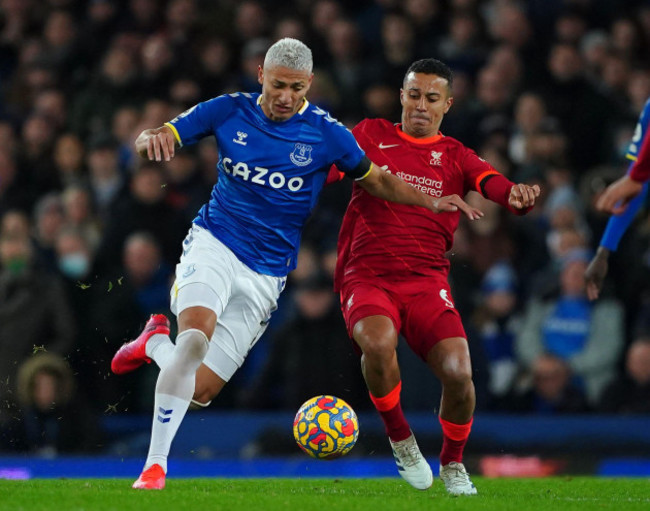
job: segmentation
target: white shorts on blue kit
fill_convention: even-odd
[[[210,309],[217,314],[217,325],[209,345],[209,349],[203,363],[224,380],[228,381],[243,363],[248,353],[266,329],[272,312],[277,309],[277,302],[286,282],[286,277],[276,277],[257,273],[237,259],[233,252],[205,229],[193,224],[183,243],[183,252],[175,273],[176,279],[171,291],[171,311],[176,315],[189,307],[200,306]]]

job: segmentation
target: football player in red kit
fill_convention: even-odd
[[[469,495],[477,493],[462,463],[463,450],[470,431],[475,403],[475,395],[466,335],[448,283],[449,262],[444,255],[451,248],[461,211],[434,214],[422,208],[395,204],[373,197],[356,184],[341,227],[335,281],[348,331],[361,353],[361,367],[371,398],[385,425],[399,472],[404,479],[417,489],[428,489],[434,481],[431,468],[422,455],[400,405],[401,378],[396,353],[399,333],[403,335],[410,347],[430,368],[443,385],[439,417],[443,434],[443,444],[440,456],[440,475],[448,492],[454,495]],[[370,159],[432,197],[457,195],[463,197],[472,190],[518,214],[524,214],[532,208],[540,192],[539,187],[512,183],[460,142],[439,132],[441,121],[452,105],[452,73],[444,63],[434,59],[424,59],[413,63],[405,75],[401,91],[402,123],[396,125],[382,119],[366,119],[352,129],[355,137]]]

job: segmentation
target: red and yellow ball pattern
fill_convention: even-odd
[[[299,409],[295,417],[293,427],[294,437],[299,447],[310,456],[318,459],[327,460],[335,459],[348,453],[354,446],[358,437],[359,429],[357,416],[351,406],[342,399],[329,395],[320,395],[307,400]]]

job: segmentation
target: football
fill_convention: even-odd
[[[312,398],[303,403],[296,414],[293,425],[294,437],[299,447],[311,457],[323,460],[331,460],[347,454],[354,446],[357,440],[359,432],[358,419],[352,407],[342,399],[329,395],[320,395]]]

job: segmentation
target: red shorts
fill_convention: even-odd
[[[348,332],[351,338],[355,324],[366,316],[382,315],[391,319],[397,331],[401,332],[411,349],[424,361],[432,347],[441,340],[452,337],[466,338],[466,334],[459,314],[454,305],[446,275],[438,276],[419,276],[403,281],[391,281],[375,277],[365,280],[356,280],[344,283],[340,293],[342,310]],[[355,349],[360,354],[358,346],[354,343]]]

